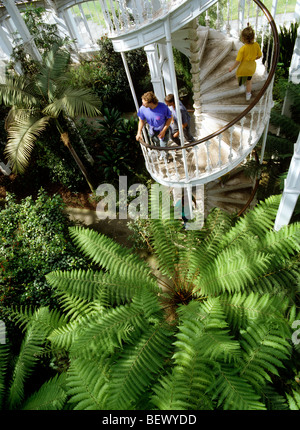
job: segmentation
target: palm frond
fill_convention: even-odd
[[[58,50],[54,48],[46,55],[43,63],[40,67],[39,72],[36,78],[36,85],[39,89],[42,97],[44,97],[47,102],[48,103],[53,101],[57,90],[59,79],[64,76],[69,66],[70,56],[69,52]]]
[[[24,118],[17,117],[14,122],[10,124],[8,131],[8,142],[5,148],[4,152],[11,164],[12,171],[22,173],[27,166],[29,161],[31,152],[33,148],[35,141],[41,133],[45,130],[50,118],[48,117],[42,117],[28,116]]]
[[[4,83],[0,83],[0,100],[4,105],[9,106],[14,106],[20,108],[25,106],[34,108],[39,106],[41,101],[36,91],[36,88],[22,76],[16,76],[12,77],[7,77]]]
[[[77,116],[86,117],[94,117],[101,114],[99,109],[100,103],[98,97],[93,94],[87,89],[80,89],[66,88],[63,94],[60,98],[56,98],[54,101],[44,108],[43,113],[52,117],[56,118],[62,113],[72,118],[76,118]]]

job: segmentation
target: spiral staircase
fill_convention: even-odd
[[[245,90],[238,87],[234,71],[229,73],[229,67],[234,63],[237,52],[241,45],[238,35],[239,31],[231,31],[229,21],[215,29],[205,26],[200,26],[198,17],[211,8],[215,1],[200,1],[189,0],[170,3],[168,9],[158,8],[156,16],[142,20],[132,29],[127,27],[126,31],[119,27],[114,26],[110,36],[116,50],[124,54],[127,50],[151,44],[158,44],[160,53],[165,50],[168,54],[163,57],[156,56],[156,64],[150,64],[150,71],[160,67],[166,59],[169,64],[169,70],[166,81],[171,80],[173,85],[171,89],[175,96],[175,104],[179,102],[175,73],[172,69],[173,58],[171,50],[174,46],[190,59],[192,76],[194,108],[193,118],[195,143],[185,143],[182,134],[180,147],[169,141],[168,148],[159,148],[151,145],[144,134],[144,141],[140,141],[147,169],[153,179],[160,184],[173,188],[187,188],[191,197],[195,187],[203,187],[205,214],[213,207],[220,207],[228,212],[242,213],[254,200],[257,178],[251,179],[244,174],[243,167],[248,158],[252,156],[254,150],[260,139],[266,136],[272,103],[272,83],[278,57],[278,38],[275,23],[269,12],[259,0],[250,2],[255,5],[258,13],[251,18],[244,13],[244,19],[240,24],[240,30],[250,22],[261,39],[261,48],[265,47],[264,38],[268,40],[267,49],[263,58],[257,62],[257,68],[253,80],[251,101],[246,102]],[[154,72],[152,76],[154,84],[158,79]]]
[[[265,138],[272,106],[272,84],[278,58],[279,42],[275,23],[271,15],[260,0],[236,0],[238,11],[237,26],[233,26],[231,7],[233,2],[222,2],[221,6],[217,0],[98,0],[106,27],[105,32],[112,42],[115,50],[121,54],[136,108],[141,104],[136,97],[126,58],[126,52],[142,47],[146,50],[154,92],[162,102],[166,93],[174,92],[176,109],[180,107],[173,53],[174,46],[190,59],[193,89],[193,109],[192,120],[195,142],[186,143],[180,126],[180,146],[170,142],[166,149],[151,145],[146,133],[140,143],[148,172],[155,181],[174,190],[188,189],[190,209],[194,190],[200,187],[202,191],[201,198],[206,214],[210,208],[217,206],[228,211],[241,213],[253,201],[257,179],[251,179],[244,174],[244,164],[252,155],[258,142],[262,141],[261,161],[263,157]],[[234,61],[240,45],[239,32],[249,23],[253,26],[264,50],[264,57],[257,62],[257,69],[253,79],[253,94],[250,101],[246,101],[244,91],[238,87],[234,71],[229,73],[229,67]],[[83,17],[83,5],[88,2],[77,0],[47,0],[58,23],[64,21],[65,30],[75,37],[78,25],[72,12],[73,5],[78,6]],[[22,21],[16,10],[16,3],[12,0],[3,0],[6,9],[19,25]],[[85,19],[84,26],[91,40],[95,39],[91,22]],[[209,22],[211,7],[216,13],[216,19],[213,25]],[[205,24],[199,25],[199,16],[205,17]],[[89,46],[90,53],[95,48]]]

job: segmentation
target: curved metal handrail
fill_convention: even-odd
[[[183,146],[172,146],[172,151],[179,151],[190,148],[196,146],[213,138],[223,133],[230,128],[248,114],[258,103],[265,93],[273,79],[278,61],[279,55],[279,39],[277,30],[275,22],[270,12],[269,11],[260,0],[253,0],[264,13],[270,25],[272,31],[274,51],[271,65],[267,79],[263,86],[257,95],[245,110],[240,113],[235,119],[230,122],[225,126],[209,135],[201,139],[185,145]],[[170,147],[159,147],[154,145],[150,145],[142,140],[138,140],[143,146],[148,148],[166,152],[170,150]]]

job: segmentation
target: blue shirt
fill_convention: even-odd
[[[181,115],[182,117],[182,124],[188,123],[189,125],[190,120],[190,116],[187,110],[184,105],[183,105],[181,101],[179,101]],[[169,106],[169,108],[171,111],[174,121],[178,124],[177,114],[175,108],[172,107],[174,106]]]
[[[167,120],[172,117],[171,112],[167,105],[161,102],[158,102],[158,105],[153,109],[146,107],[142,105],[139,109],[137,113],[138,117],[142,120],[146,121],[149,125],[149,132],[151,136],[156,132],[160,132],[163,128]]]

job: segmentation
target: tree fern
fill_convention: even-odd
[[[18,321],[26,328],[28,351],[40,353],[41,344],[29,335],[43,331],[42,341],[51,347],[54,355],[60,351],[68,356],[64,389],[71,409],[197,409],[258,410],[286,408],[293,403],[281,392],[277,392],[276,380],[292,357],[291,326],[297,315],[296,308],[297,304],[299,239],[299,224],[293,224],[278,232],[272,230],[280,199],[277,195],[258,205],[239,220],[215,210],[207,218],[201,231],[184,231],[176,220],[155,219],[150,221],[151,241],[160,272],[164,277],[163,288],[145,261],[105,236],[87,229],[75,227],[70,230],[74,242],[99,270],[54,272],[46,276],[50,286],[57,291],[60,307],[56,313],[41,311],[40,327],[33,324],[39,322],[34,312],[23,313]],[[23,383],[21,371],[18,381],[13,405],[21,404]],[[25,349],[20,356],[30,369],[29,357]]]

